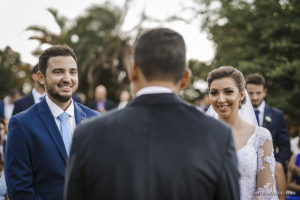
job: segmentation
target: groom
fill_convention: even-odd
[[[203,199],[208,200],[216,199],[231,200],[239,199],[239,191],[237,161],[230,128],[222,123],[201,113],[195,108],[184,103],[177,93],[189,83],[190,73],[186,66],[186,48],[182,36],[176,32],[165,28],[151,30],[142,35],[138,41],[134,53],[134,62],[129,72],[132,91],[137,97],[123,109],[115,111],[91,121],[79,127],[75,132],[71,154],[66,173],[65,194],[65,200],[84,200],[95,199],[118,200],[124,199],[141,200]]]

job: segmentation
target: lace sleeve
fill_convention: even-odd
[[[274,173],[275,167],[275,161],[273,151],[273,147],[272,138],[270,133],[267,129],[263,128],[260,128],[260,131],[257,142],[257,173],[256,194],[256,198],[254,199],[261,200],[269,200],[278,199],[276,192]]]

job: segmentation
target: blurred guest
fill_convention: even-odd
[[[95,95],[95,101],[92,102],[89,107],[102,113],[106,112],[107,111],[111,110],[117,107],[117,105],[111,101],[107,99],[107,90],[105,86],[103,85],[98,85],[95,90],[94,97]]]
[[[13,115],[14,115],[25,110],[31,106],[41,101],[42,98],[44,97],[45,91],[44,87],[38,81],[37,73],[38,71],[38,65],[35,65],[32,70],[32,74],[33,86],[32,92],[30,94],[23,97],[17,101],[14,102],[14,106]]]
[[[8,96],[5,97],[3,101],[0,101],[0,116],[1,118],[10,119],[13,113],[14,107],[14,102],[18,100],[21,97],[19,92],[16,88],[10,90]]]
[[[276,186],[279,198],[279,200],[285,200],[286,196],[285,197],[286,191],[286,178],[285,174],[284,169],[281,163],[276,161],[275,168],[275,172]]]
[[[120,101],[118,107],[118,109],[121,109],[125,107],[128,103],[130,99],[130,94],[127,90],[123,90],[120,95],[120,99],[119,97]]]
[[[79,98],[81,103],[81,104],[86,105],[86,95],[84,93],[80,92],[76,94]],[[74,99],[74,94],[73,97]]]
[[[300,152],[300,146],[299,137],[300,131],[297,136],[290,140],[291,146],[291,150],[292,154],[299,154]]]
[[[0,154],[3,155],[5,145],[6,137],[5,122],[3,118],[0,118]]]
[[[246,82],[246,88],[249,94],[250,99],[254,109],[257,121],[259,126],[262,126],[266,128],[270,131],[272,136],[274,149],[279,148],[279,152],[275,155],[275,159],[281,163],[285,169],[290,156],[290,143],[288,130],[286,124],[284,117],[283,112],[277,109],[266,104],[264,100],[267,93],[265,78],[261,75],[257,73],[247,75]]]
[[[208,109],[210,104],[208,103],[207,102],[208,95],[203,95],[199,94],[199,95],[194,101],[194,103],[196,107],[198,110],[206,112]]]
[[[7,189],[6,183],[5,180],[4,167],[4,163],[2,155],[0,153],[0,200],[4,200],[6,199]]]
[[[287,200],[300,200],[300,154],[294,154],[291,158],[289,162],[288,169],[287,189],[291,190],[291,191],[295,192],[295,195],[287,196]]]

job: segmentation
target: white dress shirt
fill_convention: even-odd
[[[150,87],[145,87],[139,90],[136,94],[137,97],[141,95],[147,94],[151,94],[166,93],[173,93],[171,89],[166,87],[158,86],[148,86]]]
[[[34,101],[35,104],[40,102],[41,98],[45,96],[45,94],[41,94],[38,92],[37,91],[34,87],[32,90],[32,93]]]
[[[265,120],[263,120],[265,105],[265,101],[261,101],[263,102],[256,108],[253,109],[255,110],[259,110],[259,118],[258,116],[259,120],[259,126],[262,126],[263,125],[263,121]]]
[[[4,118],[9,119],[11,118],[13,112],[14,106],[13,102],[12,104],[9,104],[9,98],[10,97],[6,96],[3,101],[4,101]]]
[[[49,98],[46,94],[46,101],[49,107],[51,112],[55,119],[56,125],[57,123],[58,130],[62,131],[61,130],[60,121],[58,118],[58,116],[64,112],[66,112],[68,113],[70,117],[68,119],[68,123],[70,130],[70,138],[72,139],[74,131],[76,127],[76,123],[75,119],[74,108],[73,100],[72,99],[70,106],[66,109],[68,110],[64,111],[62,109],[49,99]]]
[[[299,138],[299,136],[296,137],[290,140],[291,148],[291,152],[294,154],[299,154],[300,152],[300,150],[298,146]]]

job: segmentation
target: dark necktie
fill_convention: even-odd
[[[254,110],[255,112],[255,114],[258,125],[260,125],[259,120],[259,115],[260,111],[258,110]]]

